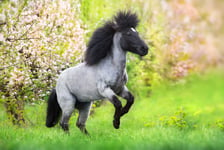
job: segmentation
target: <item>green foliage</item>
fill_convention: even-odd
[[[152,122],[152,121],[145,124],[146,127],[153,127],[157,126],[168,127],[173,127],[181,130],[184,129],[190,129],[188,128],[192,129],[198,126],[195,124],[196,123],[191,121],[196,118],[193,118],[195,117],[189,116],[188,117],[187,112],[182,109],[180,109],[173,114],[174,115],[168,116],[163,116],[159,117],[159,118],[156,122]]]
[[[94,30],[105,22],[105,20],[110,19],[112,15],[116,12],[116,9],[112,9],[114,8],[118,8],[119,4],[121,4],[121,1],[119,0],[113,0],[113,2],[112,2],[109,0],[103,0],[105,1],[99,0],[81,0],[80,6],[81,4],[81,18],[83,22],[85,31],[86,31],[86,36],[87,42]]]
[[[224,120],[219,120],[217,121],[216,122],[216,126],[219,127],[223,132],[224,130]]]
[[[183,129],[187,127],[188,127],[188,123],[186,119],[186,113],[182,110],[178,110],[180,111],[174,112],[176,113],[172,116],[164,120],[164,122],[162,119],[162,124],[164,124],[166,126],[172,126],[177,127],[181,129]]]

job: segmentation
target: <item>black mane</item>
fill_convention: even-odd
[[[112,43],[113,45],[113,37],[116,31],[120,31],[126,28],[131,28],[131,27],[135,28],[138,24],[139,21],[137,16],[136,14],[129,11],[120,11],[116,16],[115,15],[111,21],[107,21],[103,26],[95,30],[91,38],[89,44],[88,42],[87,49],[85,55],[85,61],[88,65],[92,65],[96,64],[101,60],[106,57],[109,52],[110,54]]]
[[[132,28],[130,27],[136,28],[138,26],[139,20],[136,14],[131,12],[132,11],[120,11],[114,18],[115,22],[117,25],[117,30],[121,31],[122,30],[128,28]]]

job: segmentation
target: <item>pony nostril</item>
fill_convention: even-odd
[[[149,50],[148,49],[148,46],[146,45],[147,46],[142,46],[141,49],[145,51]]]
[[[143,49],[146,50],[148,50],[149,49],[147,45],[145,45]]]

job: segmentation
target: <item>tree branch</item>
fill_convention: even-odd
[[[1,21],[0,26],[2,25],[6,25],[6,22],[2,22]]]
[[[38,39],[42,39],[40,38],[6,38],[6,41],[12,42],[21,40],[25,40]]]

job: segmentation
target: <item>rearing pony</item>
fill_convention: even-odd
[[[56,124],[61,116],[60,124],[64,131],[69,131],[69,127],[68,122],[75,108],[79,109],[79,116],[76,125],[82,132],[88,134],[85,124],[90,112],[91,105],[93,101],[107,98],[114,105],[115,109],[113,124],[114,128],[118,129],[120,124],[120,117],[128,112],[134,101],[134,97],[125,85],[127,81],[126,62],[126,55],[127,51],[143,56],[148,53],[148,47],[143,40],[139,37],[138,33],[135,29],[139,22],[139,20],[136,14],[129,11],[121,11],[109,21],[95,31],[87,47],[85,55],[85,61],[77,66],[66,69],[60,75],[57,81],[56,88],[52,90],[48,102],[46,125],[48,127],[52,127]],[[119,96],[127,100],[126,106],[125,104],[124,108],[118,98]]]

